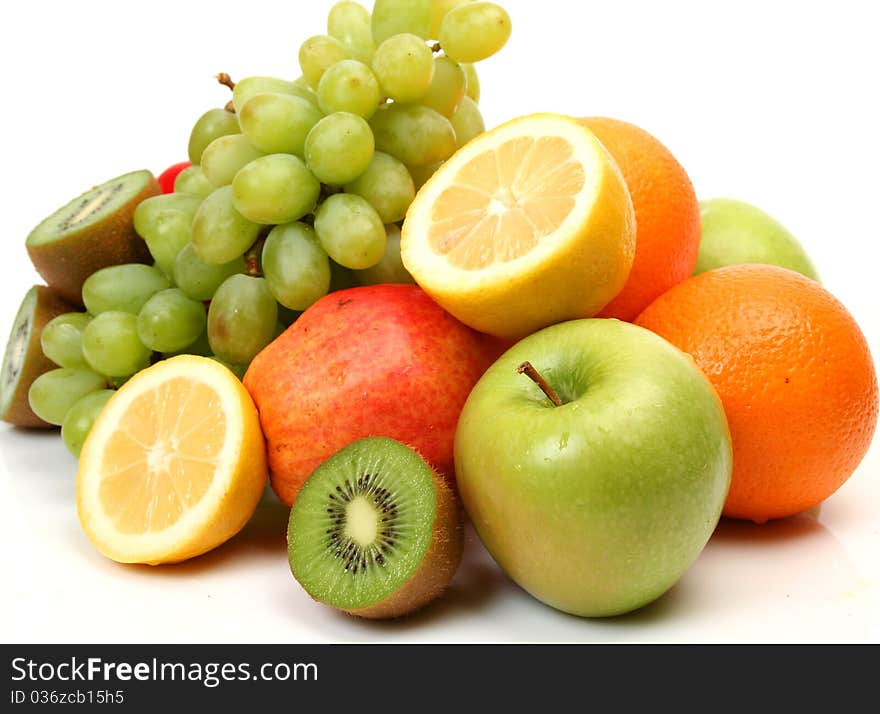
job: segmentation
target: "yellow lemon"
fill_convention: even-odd
[[[208,358],[184,355],[159,362],[134,376],[109,400],[93,426],[81,452],[77,480],[77,504],[80,521],[90,541],[104,555],[118,562],[156,564],[181,561],[204,553],[234,536],[251,517],[263,492],[267,477],[265,447],[255,406],[241,383],[227,368]]]
[[[420,191],[409,210],[403,229],[401,247],[403,262],[418,284],[454,317],[477,330],[504,338],[519,338],[551,324],[570,319],[593,316],[618,294],[630,273],[635,250],[635,216],[625,180],[608,152],[589,129],[568,116],[538,114],[515,119],[475,138],[442,165]]]

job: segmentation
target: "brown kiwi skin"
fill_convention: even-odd
[[[37,290],[37,299],[35,305],[30,336],[17,385],[6,413],[0,417],[4,421],[20,427],[50,429],[55,427],[42,420],[34,414],[29,405],[28,394],[31,385],[40,375],[58,367],[42,353],[41,334],[46,324],[56,316],[75,311],[75,307],[61,298],[49,288],[44,286],[35,286]]]
[[[136,207],[143,200],[163,193],[155,177],[151,176],[140,192],[125,204],[99,222],[75,232],[62,239],[38,245],[26,245],[28,254],[36,270],[57,294],[75,306],[82,308],[82,285],[91,274],[105,267],[128,263],[151,263],[152,259],[146,244],[134,229],[133,216]]]
[[[346,610],[349,614],[370,619],[385,619],[398,617],[412,613],[440,596],[446,589],[456,573],[463,554],[463,522],[460,505],[454,492],[442,477],[431,469],[436,495],[435,517],[431,542],[419,566],[409,579],[396,591],[385,599],[365,608]]]

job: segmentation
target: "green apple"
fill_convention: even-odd
[[[762,210],[750,204],[737,200],[721,198],[701,201],[701,241],[694,275],[728,265],[748,263],[765,263],[794,270],[818,282],[819,276],[807,253],[795,237],[775,219]]]
[[[717,525],[730,483],[733,456],[728,425],[718,395],[691,358],[655,334],[637,326],[614,320],[590,319],[562,323],[533,334],[510,348],[475,385],[461,414],[455,438],[455,466],[461,498],[481,540],[502,569],[525,590],[548,605],[579,616],[612,616],[642,607],[667,591],[696,559]],[[526,361],[533,367],[535,380],[544,379],[546,392],[523,372]]]

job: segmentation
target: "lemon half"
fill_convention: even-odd
[[[209,358],[183,355],[160,362],[134,376],[110,399],[93,426],[81,452],[77,480],[78,516],[89,539],[102,554],[118,562],[157,564],[185,560],[213,549],[236,534],[253,514],[267,480],[266,454],[256,409],[247,391],[231,371]]]
[[[418,284],[452,315],[473,328],[503,338],[518,338],[551,324],[570,319],[593,316],[622,290],[632,266],[635,250],[635,215],[625,180],[608,152],[589,129],[568,116],[537,114],[513,120],[473,139],[440,168],[420,191],[409,210],[403,228],[401,247],[403,262]]]

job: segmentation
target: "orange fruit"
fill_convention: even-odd
[[[692,275],[698,255],[700,238],[700,210],[692,184],[683,167],[663,144],[646,131],[630,123],[610,118],[594,117],[580,120],[591,129],[611,154],[623,175],[631,196],[636,218],[636,248],[634,264],[623,290],[597,315],[631,321],[657,297]]]
[[[206,552],[234,536],[251,517],[264,491],[267,478],[265,447],[256,409],[247,391],[231,371],[210,358],[185,355],[164,360],[135,375],[107,402],[86,439],[80,457],[77,481],[77,504],[80,521],[90,541],[104,555],[119,562],[155,564],[178,562]]]
[[[652,330],[692,356],[718,391],[728,418],[733,442],[734,472],[723,514],[759,522],[792,515],[815,506],[836,491],[855,470],[870,445],[878,418],[878,385],[873,362],[864,335],[843,305],[815,281],[781,267],[754,264],[724,267],[695,276],[661,296],[639,316],[635,323]]]
[[[593,316],[621,290],[629,274],[635,248],[635,221],[631,201],[622,176],[608,153],[590,130],[572,118],[551,114],[540,114],[518,118],[475,138],[441,166],[419,192],[409,210],[402,231],[401,252],[404,265],[422,289],[463,324],[500,338],[516,339],[551,324],[574,318]]]

